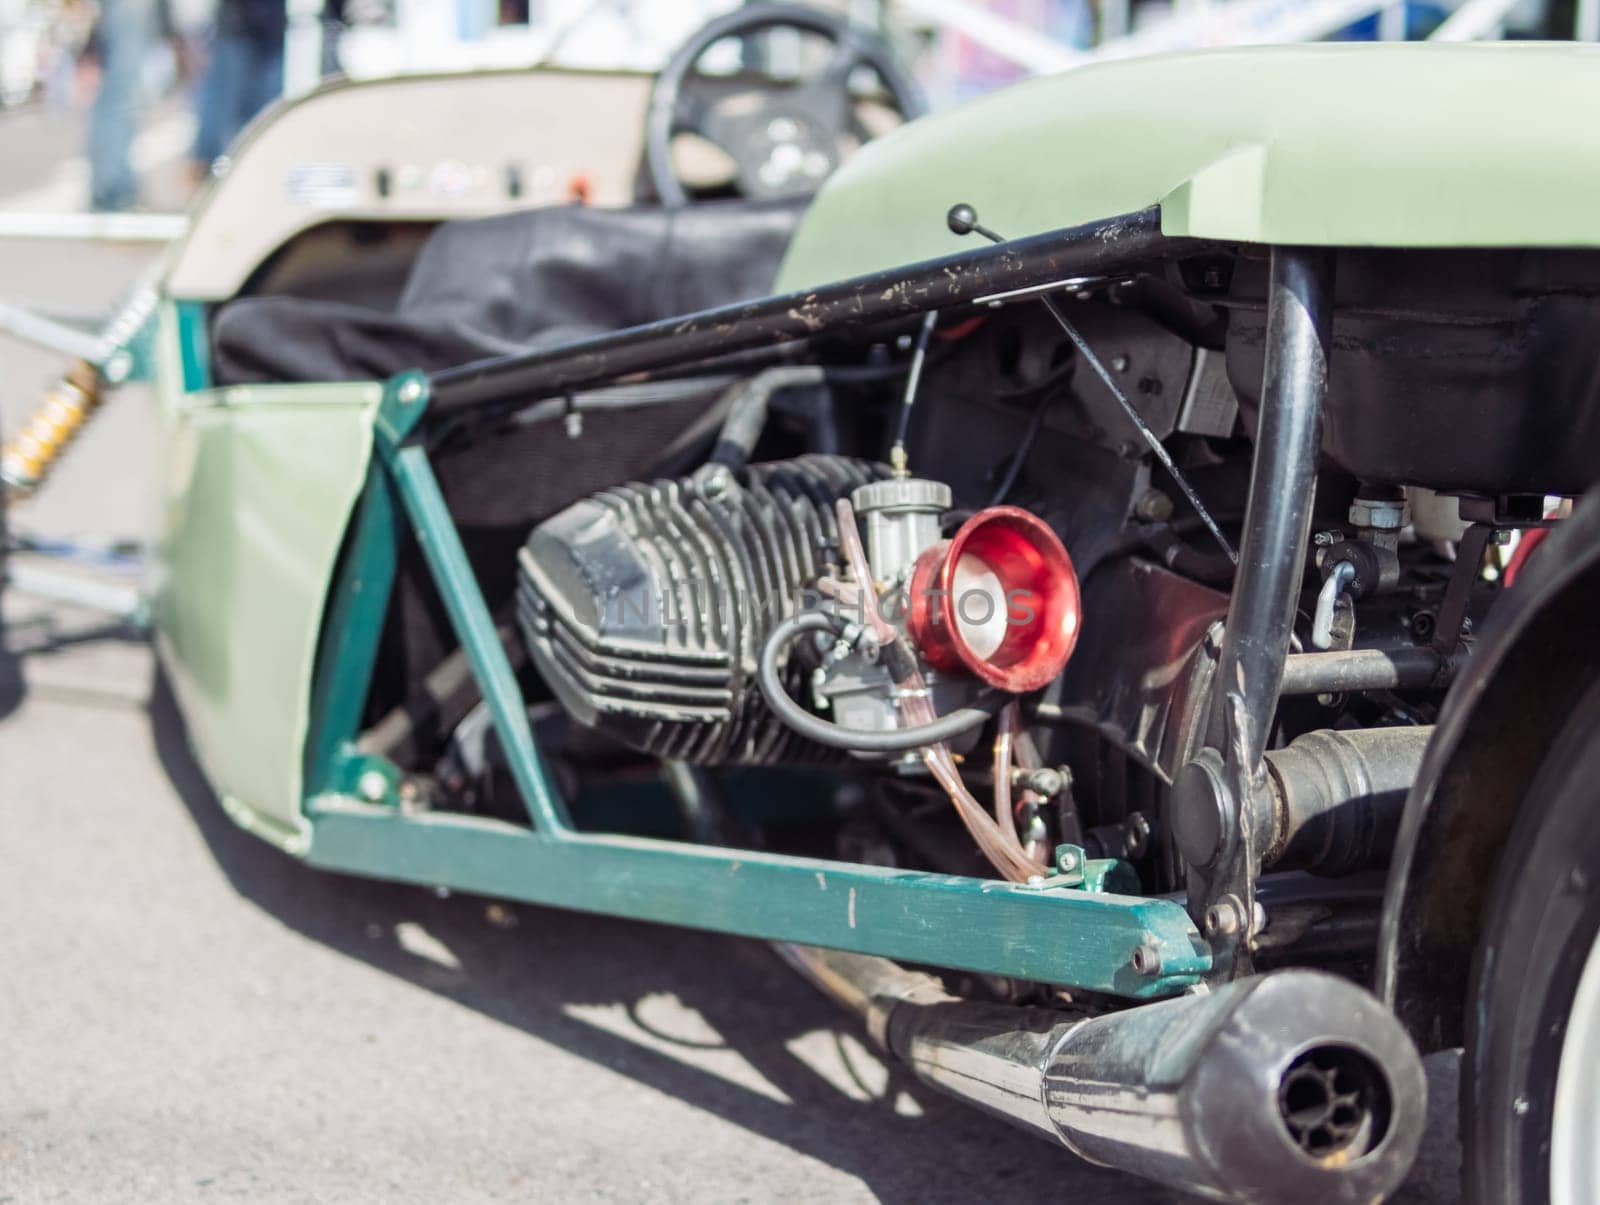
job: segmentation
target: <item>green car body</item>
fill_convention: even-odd
[[[233,819],[316,864],[376,875],[1147,996],[1184,990],[1210,967],[1210,951],[1176,902],[1060,891],[573,833],[539,760],[505,660],[424,457],[404,456],[405,400],[398,381],[211,388],[206,371],[206,306],[221,300],[214,289],[169,290],[157,318],[158,385],[166,437],[160,563],[154,613],[159,648],[202,766]],[[1600,109],[1600,54],[1580,46],[1342,46],[1219,51],[1114,63],[1031,82],[904,128],[868,146],[828,183],[805,216],[779,275],[779,292],[925,260],[962,249],[942,219],[950,202],[970,201],[1008,238],[1039,233],[1159,205],[1164,233],[1250,244],[1411,247],[1600,246],[1600,218],[1588,202],[1596,168],[1584,115]],[[494,822],[403,814],[392,768],[367,762],[353,744],[403,521],[416,531],[509,746],[536,832]],[[173,254],[173,282],[196,279],[212,209],[240,188],[254,147],[284,121],[314,126],[317,108],[361,86],[340,85],[267,116]],[[1127,950],[1148,941],[1161,949],[1155,978],[1128,971]],[[697,885],[720,875],[727,886],[712,900]]]

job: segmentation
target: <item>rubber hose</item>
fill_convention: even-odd
[[[780,720],[806,738],[829,747],[856,752],[887,753],[906,752],[953,739],[985,724],[1010,698],[1001,692],[987,689],[974,706],[959,709],[931,723],[886,731],[855,730],[821,718],[804,709],[788,692],[781,678],[781,667],[792,641],[808,632],[838,633],[837,619],[813,610],[787,619],[777,624],[763,646],[758,668],[758,682],[770,708]]]

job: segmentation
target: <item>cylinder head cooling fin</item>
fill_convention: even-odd
[[[702,763],[759,764],[816,757],[817,751],[770,715],[754,681],[760,648],[775,624],[800,604],[803,592],[839,554],[835,502],[888,471],[883,466],[835,456],[812,455],[749,467],[741,484],[724,472],[702,478],[617,486],[571,506],[538,526],[520,554],[518,617],[536,667],[571,715],[644,753]]]

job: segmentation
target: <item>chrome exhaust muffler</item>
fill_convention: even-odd
[[[874,1040],[934,1087],[1059,1142],[1086,1159],[1217,1199],[1244,1202],[1376,1202],[1399,1186],[1417,1153],[1425,1119],[1426,1083],[1418,1053],[1392,1013],[1355,984],[1321,972],[1293,968],[1248,978],[1212,990],[1084,1019],[1057,1011],[957,1000],[935,980],[880,958],[795,946],[779,946],[781,954],[817,986],[863,1017]]]

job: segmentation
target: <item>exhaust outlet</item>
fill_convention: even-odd
[[[1426,1083],[1418,1053],[1394,1016],[1361,987],[1322,972],[1293,968],[1244,979],[1204,994],[1185,996],[1082,1020],[1051,1010],[962,1001],[948,996],[936,980],[879,958],[791,946],[779,951],[821,989],[863,1016],[874,1039],[933,1087],[1063,1144],[1085,1159],[1220,1200],[1374,1203],[1398,1187],[1416,1155],[1425,1119]]]

